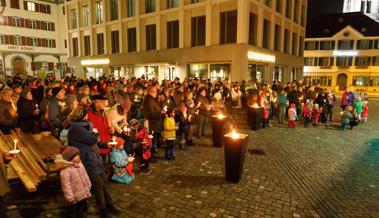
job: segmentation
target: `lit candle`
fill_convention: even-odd
[[[126,134],[130,133],[129,132],[129,129],[126,125],[123,129]]]
[[[167,112],[167,106],[164,106],[164,111]]]
[[[252,108],[253,107],[254,108],[259,108],[258,104],[257,103],[253,104]]]
[[[170,104],[170,99],[168,99],[167,103]]]
[[[35,104],[36,109],[38,112],[39,108],[39,105],[37,104]]]
[[[201,102],[199,102],[197,106],[198,107],[202,106],[201,105]]]
[[[219,119],[224,119],[226,116],[222,114],[218,114],[217,117]]]
[[[17,144],[18,140],[16,138],[14,141],[14,149],[12,150],[17,150]]]
[[[112,142],[116,142],[116,136],[113,136],[112,138]]]
[[[234,130],[232,130],[231,134],[231,138],[236,139],[240,138],[239,137],[239,134]]]
[[[189,115],[188,120],[189,121],[191,121],[191,117],[193,116]]]

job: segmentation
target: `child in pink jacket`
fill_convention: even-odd
[[[296,122],[297,118],[296,105],[293,103],[292,102],[289,106],[288,113],[288,127],[291,128],[296,128]]]
[[[70,146],[66,147],[62,154],[64,166],[65,167],[60,173],[61,184],[63,193],[66,201],[69,205],[67,209],[67,217],[73,217],[78,218],[84,217],[85,212],[87,207],[87,199],[91,197],[91,192],[90,192],[92,184],[91,183],[87,173],[80,159],[79,153],[79,149]]]
[[[315,104],[312,112],[312,122],[313,126],[318,126],[318,123],[320,115],[322,111],[322,109],[321,107],[320,109],[318,104]]]

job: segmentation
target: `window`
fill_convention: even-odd
[[[282,11],[282,0],[276,0],[276,11],[279,13],[283,12]]]
[[[36,38],[29,38],[29,45],[32,46],[37,47],[38,45],[38,39]]]
[[[305,44],[305,50],[318,50],[318,41],[306,41]]]
[[[27,10],[30,11],[35,11],[35,3],[33,2],[27,2]]]
[[[364,86],[369,86],[370,82],[370,78],[367,76],[357,76],[355,77],[354,75],[353,80],[353,86],[363,87]]]
[[[304,53],[304,39],[301,35],[299,38],[299,57],[303,57]]]
[[[221,12],[220,15],[220,44],[235,43],[237,38],[237,11],[227,11],[225,12]]]
[[[205,45],[206,33],[206,16],[200,16],[196,17],[192,17],[191,24],[191,45],[192,47],[199,46],[203,46]]]
[[[371,13],[371,0],[367,0],[366,14],[367,13]]]
[[[203,2],[205,0],[191,0],[191,3],[196,3]]]
[[[105,53],[104,42],[104,34],[102,33],[98,33],[97,36],[97,54],[100,55],[104,54]]]
[[[315,66],[315,64],[316,66],[315,61],[317,58],[311,57],[305,57],[304,60],[304,65],[307,66]]]
[[[5,44],[5,36],[4,35],[0,35],[0,44]]]
[[[87,56],[91,55],[91,44],[90,35],[85,35],[84,38],[84,55]]]
[[[267,49],[270,49],[270,21],[266,19],[264,19],[263,26],[263,47]]]
[[[146,28],[146,51],[155,50],[156,48],[156,25],[154,24],[150,25],[147,25]]]
[[[302,25],[304,28],[306,20],[305,16],[306,18],[306,13],[305,6],[302,6],[301,9],[301,27]]]
[[[358,40],[357,43],[357,49],[362,50],[364,50],[371,49],[373,44],[373,40]]]
[[[354,40],[339,40],[338,43],[338,49],[341,50],[349,50],[353,49]]]
[[[339,67],[343,67],[343,68],[347,67],[352,66],[352,57],[337,57],[336,65]]]
[[[128,40],[127,38],[128,44],[128,52],[135,52],[137,49],[137,45],[136,32],[136,28],[128,28],[127,33]]]
[[[90,6],[86,5],[82,7],[82,26],[85,27],[89,26],[89,7]]]
[[[10,0],[10,6],[11,8],[20,9],[19,0]]]
[[[135,12],[136,3],[134,2],[137,0],[127,0],[127,15],[128,17],[132,17],[135,16],[136,13]]]
[[[13,36],[13,45],[22,45],[22,37],[20,36]]]
[[[356,57],[355,65],[358,67],[366,67],[370,65],[371,65],[371,57],[366,56],[362,56],[360,57]]]
[[[335,41],[320,41],[320,50],[334,50],[335,45]]]
[[[148,13],[155,12],[156,8],[156,1],[154,0],[145,0],[145,13]]]
[[[119,19],[118,18],[118,0],[111,0],[110,3],[110,19],[111,21]]]
[[[297,47],[298,44],[297,39],[298,38],[296,33],[293,33],[292,36],[292,53],[293,55],[297,55],[298,54]]]
[[[101,1],[99,2],[97,2],[95,6],[96,18],[96,24],[98,24],[102,23],[104,19],[103,6],[103,2]]]
[[[272,3],[272,0],[263,0],[264,4],[269,7],[271,7]]]
[[[40,5],[40,11],[43,13],[48,13],[48,5],[42,5],[44,4]]]
[[[12,17],[12,26],[16,27],[20,27],[21,26],[21,22],[20,18],[16,17]]]
[[[300,7],[299,9],[300,2],[297,0],[295,0],[294,15],[294,22],[297,23],[299,22],[299,11]]]
[[[175,8],[179,6],[179,0],[167,0],[167,6],[168,10],[170,8]]]
[[[290,53],[290,48],[289,43],[290,37],[290,33],[288,29],[285,29],[284,38],[283,43],[284,41],[284,52],[286,53]]]
[[[376,75],[373,79],[373,86],[379,86],[379,77],[377,76]]]
[[[72,43],[73,51],[73,55],[72,53],[73,57],[79,56],[78,55],[79,52],[78,47],[78,38],[72,38]]]
[[[335,59],[332,57],[319,57],[318,62],[318,66],[323,67],[329,67],[334,65],[333,60]]]
[[[292,1],[294,0],[287,0],[286,3],[286,17],[290,19],[292,18]]]
[[[179,21],[177,20],[175,21],[173,21],[167,22],[167,47],[168,49],[173,48],[179,48]]]
[[[77,27],[77,20],[76,13],[76,9],[71,9],[70,13],[71,21],[71,29],[76,29]]]
[[[257,20],[257,15],[253,13],[250,13],[249,20],[249,44],[252,45],[257,45],[257,32],[258,34],[257,28],[257,24],[258,18]]]
[[[274,50],[279,51],[281,51],[280,44],[281,46],[281,29],[280,25],[275,24],[275,33],[274,46]]]
[[[322,76],[313,76],[311,77],[307,77],[306,79],[311,81],[312,84],[316,84],[318,83],[322,86],[331,86],[332,77]]]
[[[361,0],[361,12],[364,13],[365,13],[365,0]]]
[[[120,52],[119,45],[119,31],[112,31],[111,34],[111,39],[112,49],[112,53],[118,53]]]
[[[44,30],[52,31],[52,23],[50,22],[44,22]]]
[[[37,21],[35,20],[28,20],[28,28],[35,29],[37,28]]]
[[[46,47],[50,48],[54,47],[53,44],[53,40],[51,39],[45,39],[45,44],[44,42],[45,46]]]

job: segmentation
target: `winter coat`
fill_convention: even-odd
[[[288,120],[291,121],[296,121],[297,116],[296,107],[290,107],[288,110]]]
[[[329,103],[328,96],[326,95],[324,96],[323,97],[321,93],[316,99],[316,103],[320,106],[321,109],[322,107],[322,113],[328,113],[328,101]]]
[[[307,118],[311,118],[312,116],[312,109],[309,105],[305,105],[304,107],[303,116]]]
[[[111,141],[111,137],[110,137],[108,120],[104,111],[98,113],[92,105],[88,111],[88,121],[92,122],[93,128],[97,129],[100,137],[100,141],[102,144],[106,144]],[[109,154],[110,150],[110,148],[100,148],[100,154],[102,155]]]
[[[144,160],[148,160],[151,156],[152,140],[153,139],[149,138],[149,134],[146,128],[140,128],[136,135],[136,139],[141,142],[142,152],[142,157]]]
[[[163,138],[166,139],[175,139],[176,137],[176,125],[174,117],[167,117],[164,119],[164,123]]]
[[[143,104],[143,112],[146,120],[147,119],[149,121],[149,125],[150,129],[151,130],[155,132],[161,132],[162,130],[162,123],[163,123],[162,119],[162,115],[161,113],[162,109],[157,99],[152,97],[149,93],[145,98]]]
[[[312,112],[312,123],[314,124],[318,124],[318,122],[321,112],[322,114],[322,109],[320,108],[316,109],[315,107]]]
[[[62,190],[66,201],[71,204],[74,204],[91,197],[91,188],[92,184],[91,183],[88,175],[85,168],[81,162],[78,163],[68,162],[67,167],[60,172],[60,175]]]
[[[122,128],[127,125],[127,114],[122,115],[118,112],[119,104],[116,104],[108,111],[106,113],[108,121],[109,122],[108,125],[113,127],[115,129],[116,133],[120,134],[124,131],[123,130]]]
[[[189,117],[188,113],[184,114],[181,112],[179,112],[175,114],[175,122],[178,123],[179,127],[179,132],[183,132],[186,131],[188,124],[188,115]]]
[[[355,96],[353,92],[351,92],[345,91],[343,94],[341,101],[341,105],[345,106],[350,105],[352,105],[355,99]]]
[[[0,125],[9,126],[10,126],[14,125],[16,120],[14,116],[11,113],[12,109],[13,111],[14,109],[11,102],[4,101],[3,99],[0,99]]]
[[[80,157],[84,165],[89,176],[102,174],[105,170],[103,164],[103,160],[100,154],[99,149],[97,145],[98,141],[98,135],[92,131],[92,127],[90,123],[86,122],[73,122],[70,127],[68,133],[67,137],[68,143],[71,146],[77,147],[80,151]]]
[[[55,96],[51,96],[51,98],[50,98],[47,106],[48,120],[49,124],[53,129],[61,127],[62,123],[62,121],[60,120],[58,115],[60,114],[61,107],[59,106],[57,98]]]
[[[7,166],[4,157],[5,154],[4,153],[0,151],[0,197],[4,196],[6,194],[11,190],[9,185],[8,183],[7,170]]]
[[[349,111],[344,111],[341,117],[341,123],[346,125],[350,123],[350,121],[353,117],[352,113]]]
[[[357,100],[354,104],[355,109],[357,114],[361,114],[363,110],[363,101],[359,100],[361,101]]]
[[[280,94],[279,92],[278,97],[278,102],[280,107],[286,107],[287,105],[287,96],[283,94]]]
[[[361,117],[368,117],[369,107],[368,109],[368,104],[366,104],[363,108],[361,115]]]
[[[112,164],[113,162],[113,167],[114,173],[112,177],[112,180],[117,182],[124,183],[130,183],[133,179],[134,181],[134,175],[130,175],[127,171],[126,167],[130,164],[128,160],[128,156],[125,150],[113,149],[111,153],[110,152],[111,160]]]
[[[197,98],[196,105],[197,107],[200,103],[200,107],[198,108],[199,112],[199,115],[206,116],[210,115],[209,114],[210,109],[209,105],[210,107],[209,101],[206,97],[202,96],[200,96]]]
[[[37,109],[36,106],[36,102],[33,100],[28,100],[22,97],[21,96],[18,102],[17,101],[18,115],[18,124],[23,132],[32,132],[34,128],[35,129],[38,128],[38,122],[40,118],[40,116],[38,115],[34,115],[34,111]]]

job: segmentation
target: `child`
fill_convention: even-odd
[[[358,97],[354,104],[355,110],[357,117],[358,121],[361,121],[361,114],[363,110],[363,102],[361,98],[362,97]]]
[[[263,106],[265,107],[264,108],[262,120],[262,128],[266,128],[269,127],[270,115],[269,117],[270,110],[268,104],[267,104]]]
[[[313,126],[318,126],[318,123],[320,115],[322,111],[321,107],[320,109],[318,104],[314,104],[314,107],[312,113],[312,122]]]
[[[129,157],[125,151],[124,148],[124,141],[121,137],[116,139],[117,144],[113,147],[112,151],[110,154],[114,172],[113,176],[110,178],[114,181],[127,184],[134,180],[134,172],[132,171],[133,167],[133,165],[134,157]]]
[[[368,101],[363,101],[363,109],[361,115],[362,123],[363,123],[367,122],[368,118],[368,109],[369,111],[368,106]]]
[[[291,128],[296,128],[296,122],[297,118],[296,105],[293,103],[291,103],[288,110],[288,127]]]
[[[343,113],[342,111],[341,122],[341,126],[342,130],[345,130],[350,123],[350,122],[353,117],[352,112],[351,113],[352,109],[352,107],[351,106],[347,106],[345,111]]]
[[[140,158],[140,162],[139,167],[141,173],[148,173],[150,172],[149,167],[149,160],[151,157],[152,140],[149,135],[149,123],[147,119],[142,119],[138,122],[140,122],[140,127],[136,135],[137,140],[142,143],[141,144],[141,149],[139,149],[138,153]]]
[[[174,147],[174,142],[176,138],[176,124],[174,119],[175,113],[175,112],[176,111],[172,110],[168,112],[166,117],[165,117],[163,126],[164,128],[163,133],[163,137],[166,142],[165,158],[168,160],[175,160],[173,151]]]
[[[279,124],[283,124],[284,123],[284,119],[286,114],[287,102],[287,97],[285,92],[284,89],[281,89],[278,95],[278,99],[279,115]]]
[[[85,168],[81,162],[78,148],[69,146],[65,148],[65,149],[62,153],[63,160],[60,160],[65,168],[60,172],[60,176],[62,189],[65,199],[69,205],[67,209],[67,217],[83,217],[87,207],[87,199],[91,197],[91,183]]]
[[[175,122],[179,124],[179,127],[178,132],[180,148],[183,149],[185,148],[186,140],[186,134],[188,126],[187,117],[188,119],[187,107],[183,104],[181,104],[178,112],[176,113],[175,118]]]
[[[311,99],[308,99],[306,102],[305,107],[304,105],[304,110],[303,115],[305,119],[304,126],[304,127],[308,127],[311,121],[312,116],[313,102]]]

